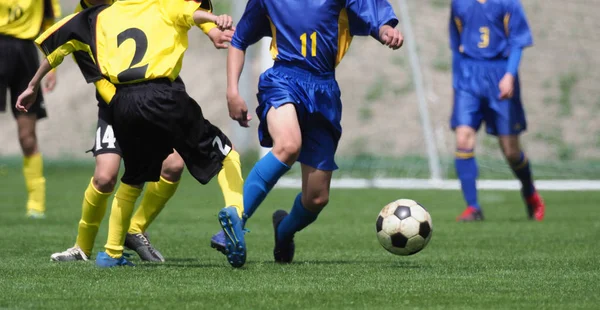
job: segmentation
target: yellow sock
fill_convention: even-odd
[[[105,193],[101,192],[96,189],[93,184],[93,178],[92,178],[84,194],[84,197],[82,205],[82,215],[79,222],[77,239],[76,240],[76,245],[79,246],[88,257],[91,255],[95,239],[101,222],[105,214],[107,206],[107,200],[113,192]]]
[[[233,149],[222,162],[223,166],[218,175],[218,182],[223,194],[225,202],[225,206],[231,206],[236,208],[241,219],[244,211],[243,202],[243,182],[240,158],[239,154]]]
[[[46,189],[45,185],[46,181],[43,175],[43,161],[41,153],[37,153],[28,157],[24,157],[23,164],[23,172],[28,193],[27,211],[30,212],[41,213],[45,213],[45,199]]]
[[[161,176],[158,182],[149,183],[147,187],[141,203],[131,220],[131,224],[128,232],[131,234],[143,233],[154,220],[158,214],[162,211],[168,201],[174,194],[179,184],[179,181],[175,182],[168,181]]]
[[[126,234],[129,227],[132,213],[137,199],[141,193],[142,190],[123,183],[122,182],[116,192],[113,202],[109,221],[108,238],[105,248],[108,255],[113,258],[121,258],[123,251],[123,246]]]

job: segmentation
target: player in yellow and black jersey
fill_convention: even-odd
[[[78,226],[78,232],[75,245],[67,250],[51,254],[51,260],[65,262],[71,261],[88,260],[91,256],[98,229],[106,210],[109,198],[114,190],[119,170],[122,152],[118,142],[114,136],[111,106],[107,104],[115,93],[115,87],[104,78],[94,83],[97,89],[98,111],[98,119],[93,148],[90,150],[95,158],[96,167],[92,178],[85,191],[82,206],[82,214]],[[183,160],[177,152],[173,152],[163,163],[159,181],[148,184],[142,198],[140,205],[131,220],[131,224],[125,239],[125,247],[134,250],[145,261],[161,262],[165,260],[161,253],[153,247],[149,240],[146,230],[176,191],[184,166]],[[226,48],[225,43],[230,41],[233,34],[232,30],[220,31],[214,23],[204,23],[199,26],[205,34],[211,39],[217,49]],[[73,56],[84,72],[87,65],[95,66],[94,62],[85,52],[75,52]],[[113,4],[114,0],[82,0],[74,12],[79,12],[94,5]],[[224,192],[227,205],[237,205],[235,194],[231,196],[224,185]],[[226,161],[225,165],[232,164]]]
[[[121,146],[126,170],[116,194],[109,225],[109,239],[106,246],[106,253],[100,253],[96,259],[98,266],[107,267],[131,264],[122,257],[123,243],[135,201],[140,194],[143,183],[147,181],[158,181],[162,162],[175,148],[183,157],[190,171],[200,182],[205,183],[220,171],[219,178],[227,202],[227,196],[235,196],[238,201],[234,208],[224,208],[239,219],[243,208],[241,201],[242,183],[239,155],[234,151],[228,139],[219,129],[203,119],[199,106],[186,94],[184,85],[178,76],[184,51],[187,47],[187,32],[191,26],[203,22],[216,21],[222,29],[231,28],[231,19],[227,16],[216,17],[204,10],[210,10],[210,2],[127,1],[119,2],[111,7],[97,6],[67,17],[41,36],[37,41],[47,57],[30,84],[30,88],[21,96],[17,106],[24,110],[34,98],[39,88],[39,78],[52,67],[58,66],[67,54],[74,52],[78,53],[78,64],[87,81],[97,83],[106,77],[117,76],[110,80],[117,86],[115,96],[107,99],[113,109],[115,136]],[[124,67],[119,67],[119,60],[122,56],[129,57]],[[125,21],[120,30],[111,20]],[[142,63],[141,69],[135,66],[137,62]],[[109,64],[103,67],[101,59]]]
[[[20,113],[15,107],[17,96],[24,91],[39,65],[38,54],[33,41],[41,31],[53,24],[56,18],[60,16],[60,6],[58,0],[1,0],[0,5],[0,112],[5,112],[7,104],[7,94],[10,90],[12,111],[18,126],[19,141],[24,156],[23,169],[28,194],[27,209],[27,216],[31,218],[43,218],[45,213],[45,179],[43,175],[43,162],[38,146],[36,132],[36,121],[47,116],[42,95],[39,96],[27,113]],[[55,84],[55,74],[53,72],[47,76],[44,87],[46,91],[51,91]]]

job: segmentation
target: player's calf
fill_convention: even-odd
[[[543,219],[545,212],[545,205],[535,188],[529,160],[525,153],[521,150],[518,135],[510,135],[508,136],[500,136],[499,141],[504,155],[512,170],[514,175],[518,178],[522,185],[521,192],[523,198],[525,202],[528,218],[540,221]]]
[[[37,116],[33,114],[26,114],[24,115],[20,115],[16,118],[18,130],[18,134],[19,142],[23,152],[23,155],[27,157],[31,156],[37,153],[38,149],[37,138],[35,128],[36,128]]]

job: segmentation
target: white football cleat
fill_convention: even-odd
[[[65,262],[74,261],[88,261],[89,257],[83,252],[79,246],[75,246],[73,247],[68,249],[63,252],[61,252],[55,253],[51,255],[51,261]]]

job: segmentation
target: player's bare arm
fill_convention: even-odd
[[[43,83],[43,91],[45,92],[49,92],[53,91],[56,85],[57,80],[56,77],[56,70],[51,70],[46,76]]]
[[[243,127],[249,127],[249,122],[252,118],[248,113],[248,109],[246,103],[239,93],[239,81],[243,68],[245,60],[245,51],[233,47],[229,48],[227,63],[227,99],[229,114],[231,118],[239,123]]]
[[[383,25],[379,30],[379,37],[381,42],[385,45],[392,49],[396,50],[400,48],[403,44],[403,35],[399,30],[388,25]]]
[[[217,16],[209,12],[202,10],[197,10],[193,15],[194,22],[197,24],[203,24],[201,23],[211,22],[215,23],[220,30],[225,30],[233,28],[233,22],[232,17],[225,14]]]
[[[53,69],[47,59],[44,59],[41,64],[36,73],[30,82],[26,90],[19,96],[17,100],[16,107],[19,111],[23,112],[27,112],[29,107],[34,103],[37,97],[42,79]]]

